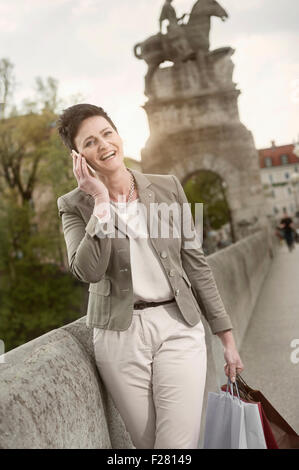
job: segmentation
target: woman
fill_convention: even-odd
[[[197,448],[206,375],[206,345],[201,313],[205,316],[213,333],[219,336],[224,346],[225,372],[233,381],[237,372],[243,372],[243,365],[238,353],[231,330],[232,326],[220,297],[211,271],[198,241],[187,199],[178,179],[172,175],[143,174],[135,170],[129,170],[124,163],[123,143],[113,122],[101,107],[81,103],[65,110],[58,120],[58,130],[65,144],[72,153],[73,171],[79,186],[57,200],[66,243],[70,270],[77,279],[90,284],[86,323],[93,331],[95,359],[99,372],[119,411],[136,448]],[[172,203],[180,208],[179,217],[180,237],[163,237],[155,232],[150,214],[156,203],[169,207]],[[165,209],[159,217],[166,220],[165,226],[174,228],[174,220]],[[185,228],[190,223],[192,228],[191,236],[186,237]]]

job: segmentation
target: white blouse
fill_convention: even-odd
[[[133,295],[134,303],[139,300],[149,301],[161,301],[168,300],[173,298],[173,292],[170,284],[160,260],[151,244],[146,223],[145,215],[143,211],[138,209],[139,199],[133,201],[128,203],[110,201],[110,208],[118,214],[118,227],[121,232],[129,237],[130,243],[130,259],[133,289]],[[104,219],[99,220],[99,227],[100,231],[103,223],[109,221],[111,214],[108,213]]]

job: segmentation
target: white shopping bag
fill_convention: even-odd
[[[227,387],[227,392],[213,393],[209,391],[206,418],[204,441],[203,449],[267,449],[261,420],[257,404],[247,403],[240,399],[236,383],[237,397],[233,395],[232,385],[229,380],[228,387],[230,384],[230,394]]]
[[[267,445],[265,439],[262,422],[259,410],[258,404],[249,403],[242,401],[242,405],[244,409],[244,417],[246,436],[247,445],[246,449],[267,449]]]

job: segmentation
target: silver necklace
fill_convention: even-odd
[[[129,168],[125,168],[130,172],[131,178],[131,182],[130,187],[129,194],[127,202],[128,204],[131,200],[135,189],[135,179],[132,172]],[[117,201],[113,201],[111,199],[109,200],[114,203]]]
[[[126,169],[130,172],[131,176],[131,183],[128,199],[128,202],[127,200],[128,204],[131,200],[135,189],[135,179],[133,175],[133,174],[129,168]]]

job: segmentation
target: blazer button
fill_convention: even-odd
[[[170,270],[169,273],[170,277],[176,276],[175,275],[175,270],[171,269],[173,270]]]
[[[179,289],[176,289],[175,292],[175,296],[178,296],[179,294]]]
[[[163,258],[167,258],[167,252],[166,251],[162,251],[160,254],[161,257]]]

